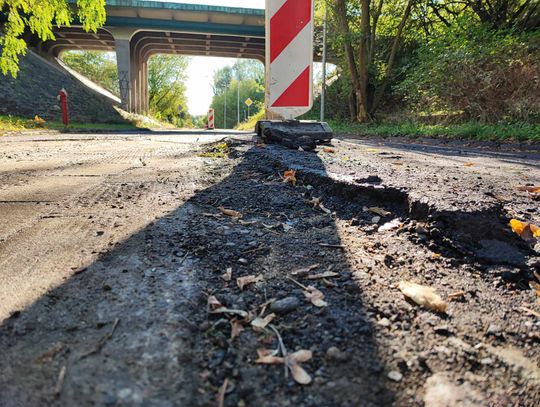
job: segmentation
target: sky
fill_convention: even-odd
[[[190,114],[195,115],[199,115],[206,114],[211,102],[213,94],[211,85],[214,71],[227,65],[233,66],[235,59],[229,58],[203,57],[191,57],[190,60],[187,87],[188,109]],[[188,0],[180,1],[172,0],[169,2],[176,2],[198,4],[218,5],[232,7],[265,8],[265,0],[202,0],[198,1],[192,0]],[[170,0],[160,0],[164,2]]]

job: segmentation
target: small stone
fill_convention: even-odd
[[[403,375],[398,371],[390,371],[387,376],[390,380],[397,382],[399,382],[403,379]]]
[[[383,327],[387,327],[391,326],[391,321],[387,318],[383,318],[378,321],[377,320],[377,324]]]
[[[341,351],[337,348],[337,347],[333,346],[329,348],[328,349],[326,353],[326,358],[331,361],[338,362],[343,362],[347,361],[348,357],[346,353]]]
[[[480,363],[483,365],[492,365],[493,363],[493,359],[492,359],[488,357],[489,358],[484,358],[480,360]]]
[[[248,264],[248,260],[243,258],[239,258],[241,259],[238,259],[238,263],[243,265],[247,265]]]
[[[501,330],[500,326],[494,324],[490,324],[486,332],[486,335],[489,336],[489,335],[494,336],[500,336],[501,334]]]
[[[276,301],[271,304],[270,309],[273,312],[277,314],[286,314],[293,311],[300,306],[300,300],[296,297],[287,297]]]
[[[108,284],[104,284],[102,287],[103,291],[111,291],[112,289],[112,287]]]
[[[105,232],[103,231],[97,231],[96,234],[97,236],[101,236],[104,235]]]

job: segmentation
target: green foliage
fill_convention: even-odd
[[[0,69],[4,75],[10,74],[15,78],[18,72],[19,56],[26,54],[26,43],[22,36],[29,31],[43,41],[55,39],[52,29],[53,25],[64,25],[69,26],[73,19],[73,13],[66,0],[0,0],[0,16],[4,16],[5,21],[3,29],[4,36],[0,36]],[[78,18],[86,31],[95,31],[105,23],[105,0],[77,0],[77,12]]]
[[[69,67],[85,76],[91,80],[117,96],[119,95],[119,88],[118,73],[114,54],[96,51],[70,51],[62,53],[61,57],[62,61]]]
[[[540,142],[540,125],[536,124],[521,123],[507,124],[485,124],[474,122],[469,122],[458,124],[447,125],[437,124],[425,124],[409,122],[405,122],[397,124],[381,123],[365,124],[331,120],[329,123],[335,133],[348,133],[368,137],[409,137],[413,138],[424,137],[440,137],[452,139],[466,139],[484,141],[527,141],[536,143]]]
[[[264,67],[260,62],[253,60],[239,60],[231,67],[225,67],[220,69],[215,72],[213,85],[214,91],[214,95],[211,106],[215,112],[215,127],[233,128],[247,119],[248,108],[244,103],[249,97],[254,103],[249,109],[249,113],[250,117],[257,114],[260,110],[264,108],[264,99],[265,95],[264,86]],[[240,123],[238,120],[238,99],[240,103]],[[224,118],[226,109],[226,121]]]
[[[518,33],[496,30],[485,24],[474,24],[467,20],[463,20],[445,30],[444,34],[431,39],[428,43],[417,50],[417,58],[406,70],[406,77],[397,88],[417,111],[434,110],[441,110],[462,112],[466,119],[493,122],[518,120],[529,121],[540,121],[540,32],[532,33]]]
[[[189,62],[189,58],[175,55],[157,55],[150,58],[148,65],[149,102],[150,114],[158,119],[167,121],[179,127],[191,127],[191,117],[187,111],[187,99],[185,94],[186,90],[185,83],[187,79],[187,69]]]

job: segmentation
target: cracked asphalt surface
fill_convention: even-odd
[[[310,153],[252,143],[250,134],[168,133],[77,135],[33,133],[0,138],[0,401],[1,406],[82,405],[215,406],[222,386],[225,406],[365,406],[394,405],[457,406],[539,405],[540,399],[540,319],[524,309],[540,312],[538,297],[528,286],[540,273],[539,247],[520,240],[506,225],[511,217],[540,224],[537,199],[515,189],[520,185],[540,185],[540,156],[534,146],[495,145],[338,137],[330,149]],[[257,364],[257,350],[277,348],[276,331],[289,351],[311,350],[313,357],[302,365],[313,380],[309,385],[296,384],[283,366]],[[449,303],[447,314],[433,313],[406,300],[396,287],[404,279],[435,288]],[[228,308],[248,312],[248,317],[211,314],[206,301],[211,295]],[[297,283],[314,286],[325,294],[326,308],[313,307]],[[250,319],[273,312],[272,329],[253,330]],[[258,276],[263,280],[240,289],[237,277]],[[298,184],[283,183],[283,172],[295,168]],[[389,213],[377,220],[369,208],[380,207]],[[222,214],[221,207],[241,212],[241,219]],[[275,300],[287,300],[290,310],[279,309]],[[307,267],[314,276],[292,272]],[[394,220],[400,228],[380,228]],[[316,278],[323,272],[333,277]]]

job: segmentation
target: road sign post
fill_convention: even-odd
[[[305,146],[294,142],[295,138],[302,137],[305,141],[306,137],[312,140],[310,146],[319,141],[329,141],[332,137],[332,132],[326,123],[297,121],[296,118],[312,109],[313,101],[313,30],[314,0],[266,0],[266,111],[272,115],[280,117],[282,121],[268,120],[258,122],[256,129],[259,136],[268,140],[274,140],[282,136],[292,141],[291,145]]]
[[[252,99],[250,98],[249,98],[244,102],[248,108],[248,113],[246,114],[248,114],[247,118],[249,119],[250,115],[250,108],[253,103]]]

